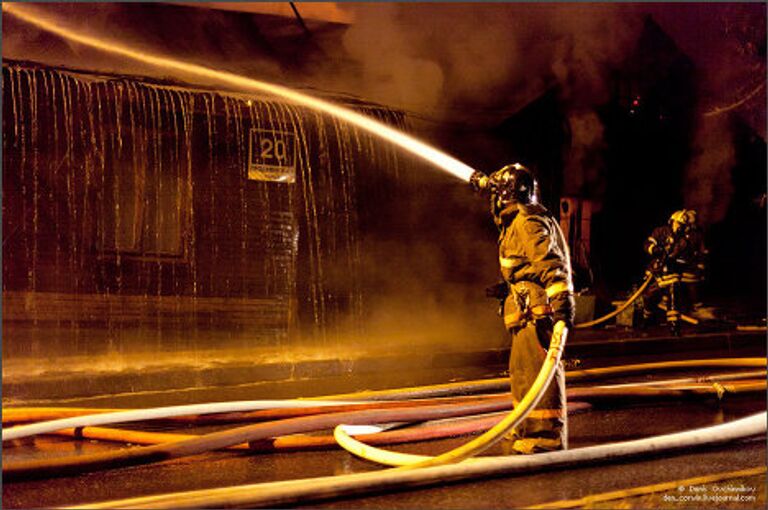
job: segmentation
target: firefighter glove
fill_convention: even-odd
[[[553,310],[553,321],[563,321],[568,328],[572,328],[575,315],[575,300],[572,292],[561,292],[551,298],[550,303]]]
[[[471,175],[469,182],[470,186],[473,191],[478,192],[487,189],[491,180],[483,173],[476,171]]]
[[[509,288],[508,284],[504,281],[503,281],[490,286],[485,289],[486,297],[495,298],[501,301],[505,300],[509,293]]]

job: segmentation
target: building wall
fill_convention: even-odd
[[[363,298],[358,278],[361,265],[356,190],[359,179],[381,167],[397,167],[397,157],[366,135],[316,113],[268,99],[180,87],[117,76],[99,76],[9,61],[3,65],[3,363],[23,358],[152,352],[210,352],[212,357],[225,350],[289,348],[298,341],[331,342],[338,326],[361,314]],[[373,105],[357,104],[353,106],[390,123],[402,123],[403,116]],[[283,151],[270,173],[249,172],[250,162],[271,163],[256,156],[276,157],[279,141]]]

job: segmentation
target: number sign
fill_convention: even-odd
[[[248,180],[270,181],[294,183],[296,172],[296,137],[294,133],[259,129],[250,130],[248,173]]]

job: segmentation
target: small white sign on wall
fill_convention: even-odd
[[[296,173],[296,133],[253,128],[250,132],[249,141],[248,180],[268,181],[291,183],[295,183]]]

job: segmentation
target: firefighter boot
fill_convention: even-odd
[[[557,433],[558,437],[548,437],[544,436],[538,437],[529,437],[521,438],[514,430],[502,439],[501,445],[503,455],[525,455],[563,450],[564,446],[561,439]]]

